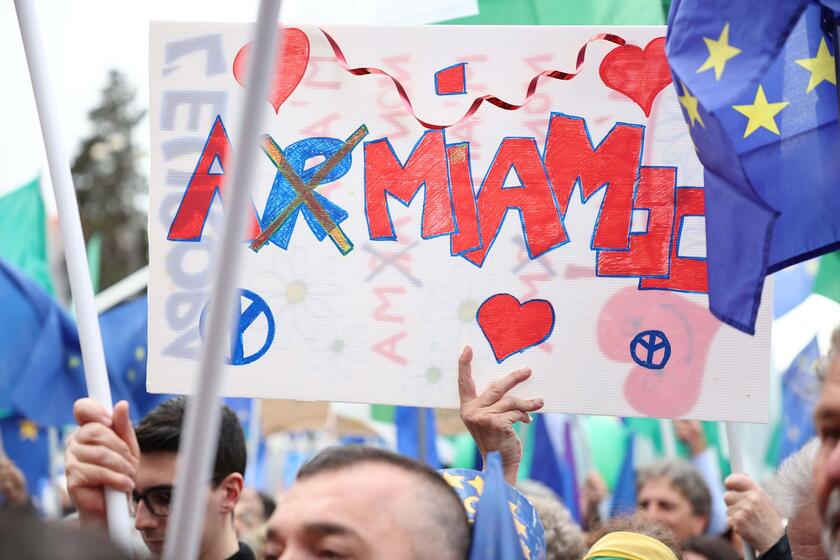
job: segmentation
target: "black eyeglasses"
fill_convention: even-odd
[[[170,514],[172,495],[172,485],[161,485],[152,487],[141,493],[134,490],[129,505],[131,517],[136,517],[138,504],[142,501],[150,513],[157,517],[166,517]]]
[[[152,487],[141,493],[133,490],[129,504],[130,515],[136,518],[137,508],[141,500],[152,515],[163,518],[170,514],[173,486],[171,485],[161,485]],[[213,478],[210,482],[214,487],[219,485],[225,476]]]

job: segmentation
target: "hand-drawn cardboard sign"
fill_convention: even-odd
[[[457,358],[467,343],[475,349],[473,371],[479,388],[517,367],[531,366],[535,373],[519,392],[545,398],[547,410],[595,414],[660,416],[749,421],[767,420],[770,328],[769,305],[761,309],[757,336],[749,337],[719,322],[707,311],[703,177],[680,112],[692,100],[676,97],[662,49],[664,28],[518,27],[305,27],[287,29],[268,97],[248,239],[242,243],[240,316],[231,338],[225,395],[457,407]],[[149,390],[184,394],[194,387],[209,290],[208,254],[220,233],[221,192],[238,130],[250,26],[234,24],[155,23],[151,30],[151,121]]]

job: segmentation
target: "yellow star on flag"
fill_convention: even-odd
[[[141,361],[145,358],[146,354],[146,349],[142,346],[138,346],[135,350],[135,357],[137,361]]]
[[[444,472],[443,477],[450,486],[454,488],[462,489],[464,488],[462,482],[465,477],[458,475],[453,475],[449,473]]]
[[[526,526],[519,519],[515,518],[513,518],[516,530],[519,536],[520,535],[525,535],[526,531]]]
[[[81,361],[78,355],[71,355],[68,359],[68,366],[70,369],[74,369],[78,368],[81,364]]]
[[[705,127],[698,109],[698,100],[696,96],[692,96],[685,84],[681,82],[683,92],[683,96],[678,96],[679,102],[684,107],[692,128],[697,121],[704,129]]]
[[[21,441],[27,440],[32,441],[37,441],[38,437],[38,429],[37,424],[29,420],[23,420],[19,422],[19,434]]]
[[[768,103],[765,94],[761,85],[759,85],[757,91],[754,101],[752,105],[736,105],[732,106],[733,109],[749,118],[744,135],[744,139],[760,128],[764,128],[780,136],[780,132],[775,121],[775,116],[790,103],[786,101]]]
[[[467,483],[474,487],[476,491],[479,496],[483,493],[483,484],[484,486],[483,480],[480,476],[476,475],[472,480]]]
[[[810,71],[810,77],[808,85],[806,89],[806,93],[810,92],[818,85],[824,81],[828,81],[832,84],[837,85],[835,63],[835,58],[831,54],[824,38],[822,38],[815,58],[799,59],[795,60],[797,64]]]
[[[722,32],[717,40],[705,37],[703,39],[709,52],[709,56],[700,68],[696,72],[700,73],[714,68],[715,79],[719,81],[725,68],[727,61],[741,53],[740,49],[729,44],[729,23],[725,23]]]

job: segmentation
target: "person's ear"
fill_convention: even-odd
[[[704,515],[700,516],[692,516],[693,526],[695,536],[699,536],[705,534],[706,530],[708,526],[709,519],[708,515]]]
[[[239,473],[231,473],[223,479],[217,488],[221,495],[221,500],[220,505],[222,513],[233,512],[241,496],[244,485],[244,481],[243,476]]]

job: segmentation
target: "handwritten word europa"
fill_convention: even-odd
[[[678,256],[678,246],[684,217],[705,215],[703,188],[676,186],[676,167],[641,166],[644,126],[617,122],[597,146],[592,143],[584,118],[551,112],[543,155],[533,137],[504,137],[477,192],[472,177],[469,142],[447,144],[444,130],[426,130],[403,163],[387,138],[364,143],[364,207],[370,240],[397,240],[388,205],[391,197],[408,207],[423,188],[421,235],[424,239],[450,235],[450,253],[481,267],[488,257],[509,209],[518,211],[529,257],[533,260],[569,242],[564,222],[574,188],[579,185],[582,204],[603,188],[604,194],[590,246],[596,253],[596,275],[604,277],[639,277],[639,289],[659,289],[707,293],[706,259]],[[230,145],[221,120],[217,118],[169,231],[169,241],[198,241],[213,199],[221,187],[221,174],[210,170],[217,158],[223,169]],[[252,211],[249,239],[253,239],[279,215],[278,199],[287,200],[289,189],[276,180],[261,220]],[[296,153],[301,166],[310,157],[332,155],[336,145],[323,138],[306,138],[285,149]],[[647,227],[644,233],[631,232],[633,210],[647,211]],[[350,153],[323,183],[337,180],[350,170]],[[299,210],[319,240],[325,235],[304,205]],[[341,221],[347,215],[319,194],[317,199]],[[518,176],[520,186],[504,185],[511,170]],[[288,248],[288,235],[270,240],[281,248]]]

